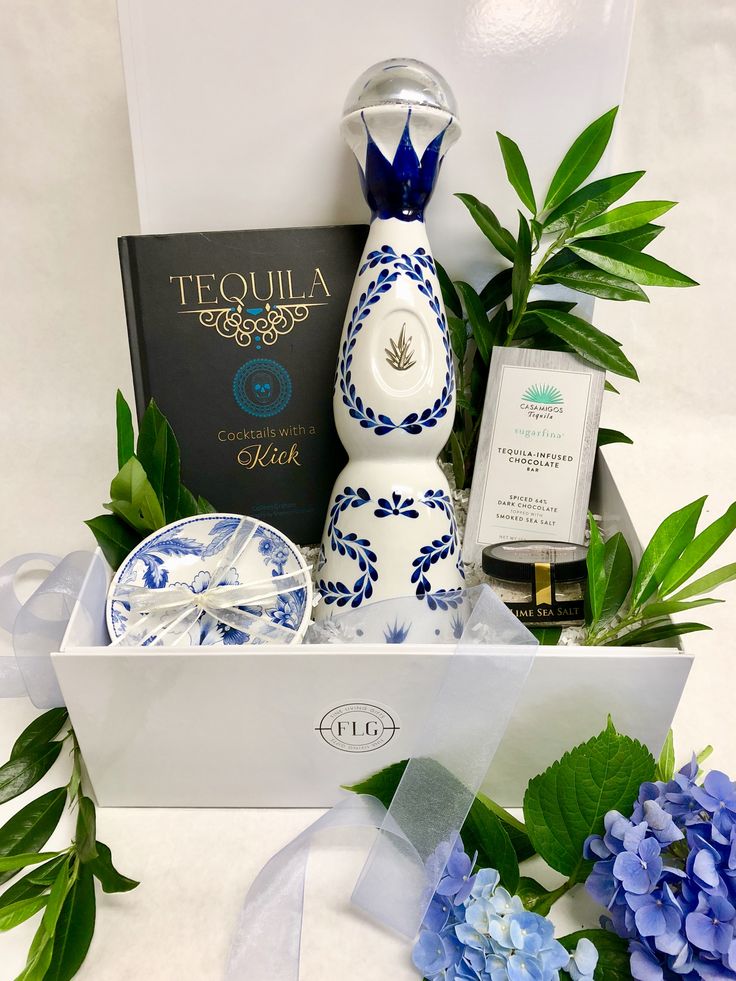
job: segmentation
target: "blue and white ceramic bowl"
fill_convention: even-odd
[[[209,588],[214,574],[218,573],[221,586],[260,584],[256,592],[274,594],[254,605],[238,606],[238,610],[247,610],[248,622],[253,624],[253,630],[239,629],[219,621],[213,614],[202,611],[197,622],[186,630],[186,636],[172,632],[164,642],[181,646],[241,645],[256,643],[292,643],[300,641],[309,623],[312,604],[312,589],[310,571],[297,547],[277,529],[263,522],[234,514],[215,513],[182,519],[152,534],[134,549],[118,569],[109,589],[106,609],[107,627],[112,640],[124,643],[129,624],[130,604],[126,595],[131,585],[152,590],[165,590],[170,587],[186,588],[196,595]],[[292,590],[280,592],[274,579],[289,582]],[[249,539],[243,548],[233,548],[236,531],[242,540]],[[228,548],[233,550],[232,561],[222,562]],[[280,629],[271,631],[270,625],[277,625]],[[156,642],[154,637],[144,643]]]

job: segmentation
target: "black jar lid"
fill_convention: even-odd
[[[587,568],[586,564],[587,546],[573,543],[538,541],[513,541],[498,543],[484,547],[482,555],[482,569],[488,575],[498,579],[515,582],[533,582],[535,565],[541,563],[548,564],[553,567],[556,582],[583,582],[587,577]]]

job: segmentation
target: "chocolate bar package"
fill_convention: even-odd
[[[119,247],[138,416],[153,397],[173,427],[180,443],[183,483],[212,502],[217,510],[251,515],[273,524],[300,545],[319,542],[332,484],[345,458],[334,427],[332,405],[335,364],[346,307],[367,232],[366,225],[127,236],[119,239]]]

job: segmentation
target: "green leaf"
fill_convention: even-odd
[[[96,843],[96,816],[94,802],[89,798],[83,795],[78,798],[78,810],[74,845],[81,863],[89,862],[97,857]]]
[[[54,852],[39,853],[34,852],[7,856],[0,855],[0,871],[16,871],[31,865],[36,865],[57,857],[60,853]]]
[[[603,212],[632,188],[644,175],[645,171],[640,171],[606,177],[583,186],[568,197],[549,213],[544,223],[544,231],[548,233],[558,232],[581,221],[589,219]]]
[[[45,895],[38,896],[27,898],[6,906],[0,909],[0,931],[6,931],[15,927],[37,913],[46,905],[47,899]]]
[[[446,311],[451,313],[456,317],[462,317],[462,308],[460,299],[448,274],[442,265],[435,260],[435,266]]]
[[[632,230],[645,225],[667,212],[675,206],[676,202],[668,201],[641,201],[624,205],[606,212],[596,217],[577,225],[575,229],[575,239],[609,235]]]
[[[633,575],[633,560],[628,544],[621,532],[617,532],[605,542],[603,558],[603,573],[605,580],[600,614],[598,622],[603,625],[610,623],[619,612],[625,601],[631,587]]]
[[[41,866],[32,868],[30,872],[10,886],[0,895],[0,908],[23,899],[38,895],[46,891],[56,875],[61,864],[68,860],[68,853],[63,853]]]
[[[139,882],[123,875],[114,868],[110,848],[104,843],[96,841],[97,857],[88,862],[88,867],[100,882],[105,893],[115,893],[131,891],[138,886]]]
[[[132,457],[123,467],[113,479],[110,489],[112,501],[105,505],[106,510],[111,510],[137,531],[148,533],[166,525],[165,518],[155,490],[150,482],[142,465],[136,457]]]
[[[531,235],[528,222],[519,211],[519,229],[517,246],[512,273],[512,308],[511,333],[523,314],[526,301],[528,297],[531,266]]]
[[[69,981],[77,973],[87,954],[94,933],[96,905],[95,901],[94,878],[88,866],[81,865],[76,879],[66,897],[59,916],[54,935],[52,961],[47,972],[44,976],[44,981]]]
[[[0,804],[8,801],[18,796],[36,784],[49,770],[59,756],[62,746],[62,742],[52,742],[24,755],[13,758],[0,768]]]
[[[576,302],[544,300],[539,301],[533,301],[526,304],[526,309],[515,332],[515,338],[519,340],[530,337],[547,330],[546,325],[538,315],[538,310],[542,309],[553,310],[562,310],[568,313],[576,306]]]
[[[601,269],[612,274],[642,285],[672,287],[686,287],[699,285],[696,281],[648,254],[637,251],[619,243],[601,239],[588,241],[583,245],[572,243],[568,246],[572,252]]]
[[[621,393],[618,389],[613,386],[607,378],[603,387],[603,392],[611,392],[615,395],[620,395]]]
[[[559,938],[559,942],[570,952],[574,951],[579,941],[584,938],[589,939],[595,946],[599,954],[599,960],[594,975],[594,981],[631,981],[630,957],[628,953],[628,941],[621,938],[611,931],[603,929],[585,929]]]
[[[558,644],[561,636],[562,627],[534,628],[533,626],[530,630],[541,646],[554,646]]]
[[[506,268],[497,273],[483,288],[479,294],[485,310],[488,311],[494,308],[504,301],[511,295],[512,285],[512,268]]]
[[[14,981],[42,981],[51,960],[52,952],[52,940],[47,933],[42,922],[39,926],[32,943],[25,968]]]
[[[590,627],[595,627],[601,616],[606,585],[604,562],[605,548],[598,526],[592,514],[588,513],[588,522],[590,533],[590,541],[586,558],[587,575],[586,598],[586,621]]]
[[[54,944],[54,934],[62,907],[72,885],[69,873],[68,856],[65,856],[65,862],[59,868],[53,881],[42,920],[30,946],[26,966],[16,981],[40,981],[44,978],[52,960]]]
[[[391,765],[362,781],[350,786],[344,786],[343,789],[360,794],[368,794],[375,797],[388,809],[408,762],[405,760]],[[475,799],[502,821],[520,863],[535,853],[524,825],[499,805],[482,794],[478,794]],[[432,760],[421,760],[427,768],[427,780],[456,780],[449,772]],[[476,849],[481,853],[481,847],[476,841],[471,830],[465,824],[461,832],[466,850],[472,854]]]
[[[667,617],[694,609],[715,604],[723,603],[725,600],[710,598],[701,598],[703,599],[688,601],[682,601],[671,599],[654,602],[648,602],[642,606],[640,613],[641,617],[650,620]]]
[[[50,709],[32,721],[17,739],[11,751],[10,760],[15,759],[48,744],[59,732],[68,720],[68,713],[65,707]]]
[[[606,241],[619,243],[637,251],[641,251],[647,247],[664,230],[664,226],[653,224],[648,224],[638,228],[613,234],[606,236]]]
[[[39,851],[46,842],[56,827],[63,812],[67,795],[66,788],[62,787],[48,792],[25,806],[8,820],[0,829],[0,855],[5,856],[15,855]],[[0,873],[0,883],[8,880],[15,873]]]
[[[563,310],[568,313],[575,308],[576,303],[563,300],[534,300],[528,303],[514,335],[517,341],[527,337],[533,337],[537,334],[547,330],[547,324],[537,315],[539,310]]]
[[[674,739],[672,729],[670,729],[667,735],[660,754],[655,775],[655,780],[667,783],[673,779],[675,768],[675,762]]]
[[[134,434],[131,410],[121,391],[117,389],[116,398],[116,420],[118,469],[122,468],[127,461],[134,455]]]
[[[60,867],[52,883],[48,901],[42,924],[51,938],[54,932],[65,900],[72,886],[72,880],[70,876],[69,859],[67,855],[67,862]]]
[[[6,889],[0,896],[0,910],[16,902],[39,895],[47,891],[48,886],[34,883],[26,876],[25,876]]]
[[[633,301],[649,302],[647,295],[637,284],[597,269],[574,269],[568,272],[566,267],[559,271],[543,275],[540,279],[544,281],[552,281],[571,289],[601,298],[616,301]]]
[[[657,528],[641,559],[632,591],[632,609],[635,610],[655,592],[685,548],[693,539],[706,497],[704,496],[668,516]]]
[[[178,500],[175,516],[177,520],[188,517],[194,516],[200,513],[198,503],[190,491],[183,485],[179,485]]]
[[[138,440],[138,458],[155,492],[166,520],[171,521],[175,517],[179,501],[180,473],[180,450],[174,433],[167,420],[154,401],[151,400],[141,421]]]
[[[537,906],[549,896],[550,892],[536,880],[530,877],[521,876],[516,890],[516,894],[521,900],[526,909],[530,911],[535,911]]]
[[[498,132],[496,133],[503,158],[508,179],[522,202],[528,209],[532,215],[536,214],[537,207],[533,190],[527,167],[520,149],[513,140]]]
[[[115,515],[110,514],[98,516],[85,522],[92,532],[107,562],[114,571],[118,569],[128,555],[141,541],[141,535],[132,530],[124,521]]]
[[[641,743],[618,733],[609,719],[608,726],[600,735],[575,748],[530,782],[524,798],[525,824],[533,844],[538,852],[553,868],[577,881],[582,879],[591,865],[583,859],[583,845],[589,834],[603,833],[603,817],[610,809],[629,813],[637,797],[640,784],[653,778],[655,766],[653,757]]]
[[[684,600],[703,593],[711,591],[726,583],[736,579],[736,562],[715,570],[694,581],[674,595],[672,598],[676,600]]]
[[[539,315],[544,321],[551,332],[562,339],[581,356],[595,365],[623,376],[638,380],[638,376],[635,368],[624,354],[616,341],[584,320],[572,314],[561,311],[539,311]]]
[[[451,346],[459,364],[463,364],[467,348],[468,334],[466,325],[464,320],[449,313],[447,319],[448,329],[450,334]]]
[[[577,188],[589,176],[600,160],[609,141],[618,109],[615,107],[589,125],[574,142],[566,154],[552,179],[544,204],[545,210],[553,209]]]
[[[604,646],[641,646],[689,633],[713,629],[707,625],[691,622],[677,623],[667,622],[662,624],[641,627],[627,633],[618,639],[611,641]]]
[[[31,883],[47,886],[52,884],[58,873],[59,868],[66,862],[68,862],[68,852],[63,852],[58,857],[39,867],[32,869],[26,877]]]
[[[502,303],[498,308],[490,320],[489,328],[490,332],[491,346],[503,346],[507,337],[507,330],[511,320],[511,315],[506,306]]]
[[[477,850],[479,868],[495,868],[499,873],[501,884],[514,895],[519,879],[519,863],[510,838],[504,826],[497,816],[477,797],[471,807],[462,830],[463,842],[471,854]],[[472,850],[468,842],[473,842]]]
[[[459,193],[455,195],[466,206],[477,225],[498,252],[508,260],[514,261],[516,246],[513,236],[507,229],[503,228],[492,210],[471,194]]]
[[[614,430],[601,427],[598,432],[597,443],[598,447],[617,443],[621,443],[633,445],[633,440],[629,437],[619,431]]]
[[[696,536],[687,546],[662,581],[660,591],[663,596],[671,593],[686,582],[719,549],[736,529],[736,502],[734,502],[722,516],[717,519]]]
[[[456,486],[459,489],[464,487],[465,483],[465,466],[463,452],[456,432],[453,431],[450,436],[450,445],[453,470]]]
[[[217,509],[206,499],[202,495],[198,495],[197,502],[198,510],[199,514],[205,514],[216,513]]]
[[[502,823],[510,839],[516,853],[518,861],[521,862],[535,855],[535,850],[526,831],[524,824],[512,815],[504,808],[482,793],[478,793],[476,797],[487,809],[491,810]]]
[[[485,365],[490,362],[490,358],[492,343],[489,321],[482,303],[478,294],[468,283],[459,280],[456,284],[459,293],[462,298],[475,341]]]

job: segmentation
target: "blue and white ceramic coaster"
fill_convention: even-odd
[[[108,629],[113,645],[200,646],[278,643],[286,644],[300,641],[309,622],[312,603],[311,573],[297,547],[277,529],[256,519],[230,514],[209,514],[182,519],[150,535],[130,553],[114,577],[108,595],[106,611]]]

